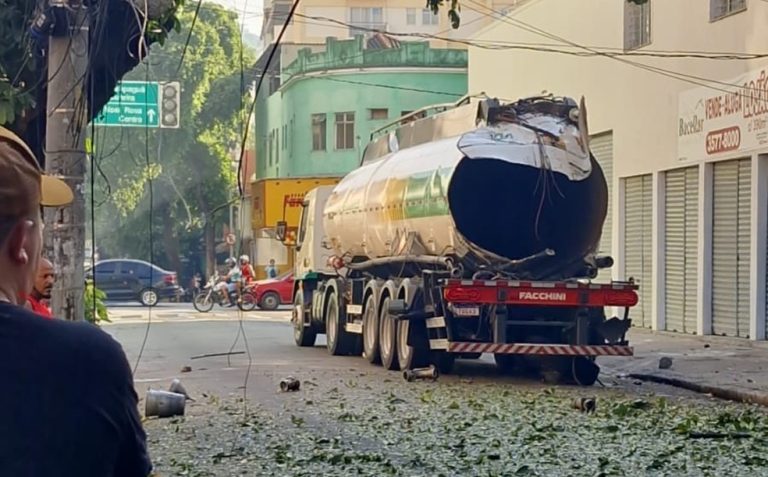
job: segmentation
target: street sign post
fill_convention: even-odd
[[[155,82],[131,81],[122,81],[117,84],[114,95],[104,107],[101,112],[93,121],[95,125],[118,127],[142,127],[155,128],[178,127],[178,107],[180,87],[178,82],[161,83]],[[169,101],[169,96],[175,100],[173,122],[166,119],[161,122],[161,107],[163,108],[164,118],[168,118],[167,105]],[[163,93],[161,98],[159,93],[162,89]]]

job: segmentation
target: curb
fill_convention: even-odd
[[[744,403],[752,403],[768,407],[768,394],[758,392],[742,391],[730,388],[697,383],[677,378],[648,374],[633,373],[628,375],[628,377],[635,379],[673,386],[704,394],[709,394],[718,398]]]

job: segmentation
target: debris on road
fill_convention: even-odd
[[[572,402],[572,407],[583,412],[591,413],[595,412],[596,408],[596,402],[595,398],[588,398],[581,397],[575,398]]]
[[[430,379],[434,381],[438,378],[439,374],[437,369],[433,364],[428,367],[424,368],[418,368],[410,370],[406,370],[403,372],[403,376],[406,381],[411,382],[417,379]]]
[[[192,371],[192,370],[191,366],[183,366],[180,371],[182,373],[187,373]]]
[[[300,381],[292,376],[288,376],[290,377],[285,378],[280,381],[280,388],[283,392],[298,391],[300,388]]]
[[[187,400],[195,401],[189,395],[187,391],[178,378],[173,379],[169,388],[169,392],[180,394],[184,395]]]
[[[185,395],[168,391],[148,389],[145,401],[145,416],[148,417],[156,416],[162,418],[180,415],[184,415],[186,400],[187,399]]]
[[[672,362],[673,364],[672,358],[668,357],[661,357],[659,361],[659,369],[670,369],[672,366]]]
[[[210,357],[216,357],[225,356],[240,355],[245,354],[245,351],[233,351],[231,352],[211,353],[193,356],[189,358],[192,359],[198,359]]]

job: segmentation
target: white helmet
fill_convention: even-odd
[[[248,263],[249,261],[249,256],[245,254],[240,256],[240,261]]]

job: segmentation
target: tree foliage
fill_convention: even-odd
[[[179,81],[182,87],[180,129],[98,128],[94,137],[95,157],[106,179],[100,178],[94,199],[101,204],[96,210],[96,243],[103,255],[145,259],[182,273],[182,259],[186,258],[197,265],[190,268],[199,269],[203,261],[202,248],[211,256],[213,229],[227,218],[226,213],[213,214],[214,210],[228,202],[235,183],[233,156],[242,137],[249,85],[244,82],[244,69],[253,64],[254,54],[244,49],[241,63],[240,33],[236,13],[212,4],[206,4],[200,11],[187,45],[185,46],[194,13],[193,8],[181,13],[182,32],[171,35],[163,45],[154,48],[146,61],[126,76],[126,80],[151,81]],[[150,255],[150,231],[153,239]]]

